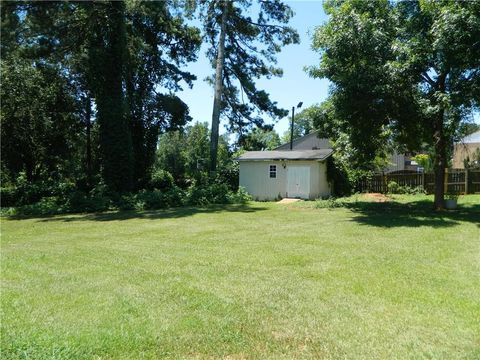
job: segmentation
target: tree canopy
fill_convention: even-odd
[[[309,69],[311,76],[328,78],[332,82],[331,97],[338,118],[344,131],[348,134],[353,147],[358,149],[359,162],[365,162],[374,158],[378,149],[384,144],[392,140],[411,149],[419,148],[424,143],[431,144],[435,150],[434,164],[435,172],[435,208],[442,208],[444,193],[443,183],[447,164],[447,152],[460,125],[479,104],[480,60],[480,2],[436,1],[413,1],[403,2],[346,0],[348,1],[327,1],[324,6],[330,20],[315,31],[312,45],[321,55],[320,65]]]
[[[218,129],[221,113],[228,121],[228,129],[235,134],[241,134],[247,132],[254,127],[264,127],[264,114],[276,119],[286,116],[289,112],[278,106],[276,102],[271,100],[269,95],[266,91],[258,89],[255,81],[262,77],[282,76],[282,70],[274,66],[276,62],[276,54],[281,51],[283,46],[299,42],[299,34],[292,28],[287,25],[293,14],[289,6],[278,0],[272,0],[262,1],[258,3],[251,0],[240,1],[208,0],[199,1],[201,17],[203,21],[205,39],[209,45],[207,56],[216,72],[214,77],[209,79],[211,83],[215,85],[215,95],[212,118],[211,155],[211,171],[216,169],[216,145],[218,137]],[[255,16],[250,16],[254,12]]]

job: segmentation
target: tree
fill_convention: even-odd
[[[480,97],[479,89],[480,79],[480,2],[426,1],[394,2],[346,0],[325,2],[325,9],[330,18],[326,24],[318,28],[314,36],[313,46],[322,56],[320,66],[310,68],[310,74],[315,77],[325,77],[333,82],[331,97],[345,130],[363,162],[373,159],[377,149],[391,138],[413,151],[421,147],[425,143],[434,146],[435,192],[435,209],[442,209],[444,200],[444,180],[448,152],[456,132],[473,108],[478,108]]]
[[[187,62],[195,60],[201,41],[199,30],[184,23],[178,10],[176,15],[171,12],[172,3],[168,1],[156,2],[127,2],[126,14],[127,24],[127,59],[125,72],[126,96],[133,149],[134,169],[134,179],[138,188],[148,181],[151,169],[155,159],[155,153],[159,134],[168,130],[179,129],[191,120],[187,105],[171,92],[181,90],[179,83],[184,80],[188,86],[192,86],[195,75],[183,70]],[[160,87],[167,89],[167,94],[159,91]]]
[[[42,65],[57,69],[59,74],[70,86],[79,120],[85,130],[80,129],[75,135],[86,140],[79,143],[84,148],[81,152],[73,149],[84,158],[86,178],[90,180],[94,161],[99,158],[104,180],[114,189],[121,191],[141,187],[147,182],[154,159],[158,135],[161,131],[183,127],[190,119],[187,105],[170,93],[180,89],[179,82],[184,81],[190,86],[195,76],[183,70],[186,63],[195,59],[200,43],[199,29],[184,24],[181,13],[173,1],[151,2],[126,1],[122,2],[42,2],[2,3],[2,57],[8,57],[10,53],[31,62],[32,66]],[[89,136],[98,132],[98,137]],[[93,143],[97,138],[100,145]]]
[[[210,145],[209,136],[210,131],[207,123],[202,123],[198,122],[181,130],[170,131],[160,135],[157,153],[156,168],[170,172],[178,185],[184,187],[189,183],[193,181],[203,181],[207,176]],[[231,155],[229,149],[228,141],[225,136],[220,136],[218,153],[219,163],[222,166],[230,162]]]
[[[304,109],[297,114],[295,114],[293,129],[294,139],[304,136],[308,134],[313,131],[318,130],[319,125],[322,121],[325,114],[326,109],[324,107],[323,103],[320,105],[313,105],[309,107]],[[290,136],[291,132],[289,128],[289,130],[285,131],[282,137],[282,142],[286,143],[290,143]],[[289,119],[289,124],[291,124],[291,116]]]
[[[215,77],[209,80],[215,84],[214,108],[212,113],[210,170],[215,172],[217,164],[216,158],[220,115],[224,115],[228,120],[229,131],[241,134],[247,131],[253,126],[262,127],[264,122],[260,114],[265,113],[274,118],[282,118],[289,112],[280,108],[271,100],[265,91],[257,89],[254,80],[261,77],[282,76],[282,70],[271,65],[276,63],[275,54],[279,52],[284,45],[299,42],[299,36],[295,30],[286,26],[293,14],[290,8],[282,2],[277,0],[261,1],[258,5],[257,19],[253,20],[247,13],[252,9],[253,1],[249,0],[238,2],[219,0],[200,0],[205,37],[210,47],[207,52],[207,56],[216,70]]]
[[[112,190],[121,191],[131,190],[133,186],[133,167],[132,140],[126,112],[126,106],[123,88],[123,75],[125,70],[126,52],[125,6],[123,2],[112,2],[93,4],[89,10],[93,21],[91,41],[89,45],[89,67],[92,89],[95,97],[100,134],[100,147],[102,163],[102,175],[105,182]],[[108,16],[102,16],[105,12]]]
[[[240,143],[240,147],[244,150],[248,151],[271,150],[281,145],[279,136],[275,130],[271,129],[266,129],[256,128],[249,133],[244,135],[241,139]]]
[[[51,177],[52,172],[57,175],[66,175],[71,171],[72,151],[76,144],[79,125],[78,115],[75,110],[75,103],[72,90],[56,69],[45,66],[36,67],[26,60],[11,57],[1,61],[0,79],[2,84],[0,88],[0,96],[2,100],[1,113],[1,146],[2,162],[13,176],[25,171],[27,182],[39,180],[41,176]]]

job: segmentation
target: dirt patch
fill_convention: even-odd
[[[291,198],[285,198],[277,202],[279,204],[288,204],[296,202],[301,201],[301,199]]]
[[[381,193],[368,193],[363,196],[368,200],[375,202],[387,202],[391,200],[390,198],[385,195]]]

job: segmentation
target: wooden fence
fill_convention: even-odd
[[[377,174],[360,180],[357,185],[357,190],[363,192],[375,192],[384,193],[388,192],[388,185],[392,180],[401,186],[406,186],[412,188],[420,187],[428,193],[434,193],[434,173],[420,173],[408,171],[400,171],[398,172],[381,174]],[[453,193],[463,194],[480,193],[480,169],[470,170],[472,169],[447,169],[446,173],[444,186],[446,193]]]

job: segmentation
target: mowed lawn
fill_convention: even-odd
[[[362,197],[346,208],[318,209],[312,201],[300,204],[253,203],[241,206],[221,206],[202,209],[189,208],[150,212],[129,212],[2,220],[1,261],[1,359],[137,359],[141,358],[204,359],[272,359],[313,358],[317,359],[454,358],[480,359],[480,194],[460,198],[460,210],[435,214],[430,212],[432,197],[402,197],[395,203],[365,203]]]

